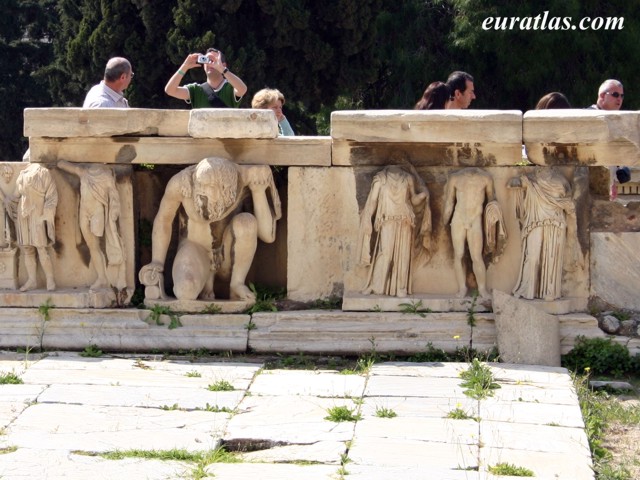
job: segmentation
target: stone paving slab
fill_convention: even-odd
[[[589,448],[586,435],[582,429],[557,426],[521,424],[487,421],[483,419],[480,423],[480,435],[482,444],[488,447],[507,448],[514,450],[523,450],[531,452],[579,453],[588,454]]]
[[[317,465],[257,464],[245,463],[247,464],[216,464],[207,468],[207,472],[213,475],[216,480],[283,480],[287,479],[296,480],[325,480],[330,479],[335,480],[339,478],[337,474],[338,466]]]
[[[269,370],[264,372],[256,378],[251,387],[252,394],[261,395],[310,395],[322,397],[361,397],[366,382],[364,376],[339,374],[334,371],[307,371],[301,370],[297,371],[285,370]]]
[[[261,363],[194,362],[122,355],[116,357],[84,358],[75,353],[55,352],[43,357],[0,354],[0,370],[14,369],[26,383],[22,385],[0,385],[0,462],[1,479],[163,479],[192,478],[197,467],[194,462],[160,461],[142,458],[111,460],[76,453],[134,449],[141,450],[185,449],[191,452],[211,451],[220,445],[237,454],[242,463],[207,465],[207,471],[218,479],[302,480],[338,479],[344,453],[348,455],[345,480],[403,480],[507,480],[512,477],[497,477],[487,473],[488,466],[506,462],[533,470],[541,479],[593,480],[592,464],[578,403],[568,372],[563,369],[489,364],[501,387],[491,398],[476,402],[463,394],[459,374],[468,364],[409,363],[395,362],[374,365],[366,375],[341,375],[334,371],[261,370]],[[326,419],[330,407],[345,406],[362,415],[360,421],[335,423]],[[220,379],[233,383],[235,391],[213,392],[206,388]],[[481,421],[447,419],[447,413],[457,408]],[[379,407],[395,411],[396,418],[380,418],[375,415]],[[206,410],[215,407],[236,411],[234,415]]]
[[[192,468],[181,462],[138,459],[109,460],[99,457],[73,454],[65,451],[60,451],[22,448],[12,453],[0,455],[0,478],[10,480],[29,479],[64,480],[75,479],[109,480],[120,479],[169,480],[189,478],[186,474]]]
[[[297,444],[310,444],[320,441],[349,441],[353,438],[354,422],[333,422],[325,419],[328,415],[328,409],[338,406],[345,406],[355,411],[356,407],[352,400],[335,398],[331,399],[308,396],[249,396],[244,398],[239,407],[239,413],[233,416],[229,422],[224,437],[226,442],[242,439],[254,439]]]
[[[390,467],[368,466],[348,464],[345,469],[350,473],[346,478],[349,480],[389,480],[393,479],[410,480],[423,480],[427,479],[450,480],[479,480],[482,478],[478,472],[463,470],[457,470],[441,468],[429,468],[427,473],[426,469],[422,467]]]
[[[357,436],[349,452],[349,457],[355,464],[360,465],[387,467],[420,467],[424,469],[451,469],[473,467],[478,466],[478,445],[440,443],[416,440],[403,440],[392,438],[359,438]]]
[[[101,407],[78,405],[36,404],[25,410],[7,430],[12,444],[19,447],[32,447],[36,445],[41,449],[50,450],[78,450],[94,452],[133,449],[168,449],[181,448],[193,450],[204,450],[216,448],[228,420],[229,414],[197,411],[186,412],[155,409],[119,407]]]
[[[345,454],[347,450],[347,442],[341,441],[320,441],[314,443],[302,445],[293,445],[277,446],[262,450],[242,454],[243,460],[250,462],[284,463],[303,462],[309,462],[320,463],[328,465],[336,465],[336,469],[340,465],[341,455]]]
[[[412,440],[429,442],[471,445],[478,444],[479,438],[479,428],[478,423],[472,420],[457,420],[436,418],[412,417],[396,417],[392,418],[366,418],[357,423],[355,432],[356,438],[363,437],[370,439],[396,439],[401,441]]]
[[[463,410],[470,416],[478,416],[478,402],[468,397],[460,398],[443,398],[407,397],[367,396],[360,412],[366,417],[371,416],[376,416],[376,411],[383,408],[391,410],[399,417],[432,417],[441,419],[446,417],[448,413],[457,408]]]
[[[507,463],[528,469],[534,472],[535,478],[547,479],[578,480],[591,480],[595,479],[591,464],[591,458],[576,453],[566,454],[551,452],[535,452],[524,450],[515,450],[504,447],[497,448],[493,447],[480,448],[480,462],[483,467],[493,466],[499,463]],[[517,478],[522,479],[522,477],[494,477],[503,480],[510,478]]]
[[[445,363],[434,362],[422,363],[396,362],[388,362],[375,366],[371,373],[371,376],[408,376],[425,377],[448,378],[459,378],[460,372],[468,368],[468,364],[455,362]]]
[[[235,389],[246,389],[259,367],[252,364],[240,365],[206,364],[198,366],[191,364],[175,364],[137,359],[115,358],[108,357],[90,358],[67,354],[47,357],[31,366],[22,376],[23,382],[33,384],[50,384],[54,383],[135,386],[181,387],[187,385],[205,387],[220,380],[225,380],[233,384]],[[201,376],[197,377],[188,376],[194,372]]]
[[[223,392],[210,391],[202,387],[138,387],[103,385],[52,385],[43,392],[38,398],[38,403],[77,404],[99,406],[166,408],[193,410],[213,408],[235,410],[245,394],[242,390]]]
[[[558,425],[567,427],[584,428],[584,423],[580,409],[578,405],[546,404],[512,401],[500,401],[493,398],[489,398],[482,401],[480,405],[480,415],[483,420],[506,422],[521,424],[554,425]]]
[[[403,396],[426,397],[455,398],[465,398],[462,387],[460,387],[461,378],[408,377],[397,376],[387,377],[379,375],[374,375],[369,380],[365,392],[365,396]]]

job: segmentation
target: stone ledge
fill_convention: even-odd
[[[357,292],[345,292],[342,307],[343,311],[349,311],[372,312],[380,311],[389,312],[401,312],[407,308],[405,304],[412,305],[420,304],[419,309],[434,312],[466,312],[471,308],[473,300],[471,297],[459,298],[452,296],[441,296],[429,294],[416,294],[406,297],[394,297],[383,295],[367,295]],[[483,298],[479,297],[474,308],[474,312],[490,312],[492,307],[491,302],[491,298]]]
[[[137,137],[85,138],[50,138],[34,137],[30,138],[30,154],[32,162],[52,164],[62,159],[72,162],[84,162],[116,164],[187,165],[195,164],[204,158],[216,156],[230,159],[239,164],[267,164],[277,166],[331,166],[331,137],[300,137],[280,137],[272,139],[196,139],[189,137],[167,137],[161,138]]]
[[[572,165],[605,166],[617,166],[623,157],[625,165],[640,164],[640,133],[638,129],[640,114],[636,112],[608,112],[596,110],[574,109],[529,111],[523,115],[523,142],[526,146],[529,160],[538,165],[568,164]]]
[[[191,110],[189,119],[188,132],[194,138],[278,138],[278,124],[274,112],[268,109],[245,109],[225,108],[219,109],[208,108]]]
[[[522,112],[514,110],[501,111],[489,110],[456,110],[428,111],[402,110],[366,110],[364,111],[336,111],[331,114],[331,135],[334,140],[343,140],[355,142],[394,142],[447,143],[514,144],[520,148],[522,143]]]
[[[188,136],[189,110],[144,109],[140,108],[101,108],[26,108],[24,112],[24,137],[106,137],[124,135],[149,136]]]

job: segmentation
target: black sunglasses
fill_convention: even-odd
[[[615,98],[624,98],[624,94],[623,94],[616,92],[605,92],[605,93],[610,95],[614,97]]]

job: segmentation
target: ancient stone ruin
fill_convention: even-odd
[[[608,201],[609,166],[638,164],[640,148],[637,113],[576,110],[512,111],[339,111],[332,114],[330,137],[279,137],[275,117],[270,110],[174,110],[53,108],[25,110],[24,130],[30,145],[24,162],[0,162],[4,214],[0,237],[0,347],[82,349],[93,343],[106,350],[153,350],[206,349],[217,351],[359,353],[370,350],[407,354],[423,351],[429,345],[450,351],[473,340],[474,349],[499,348],[510,361],[557,364],[560,354],[570,350],[577,335],[605,336],[589,310],[590,299],[640,311],[640,261],[637,250],[640,227],[632,206]],[[280,310],[255,312],[257,284],[287,290]],[[342,299],[329,310],[317,308],[336,298]],[[640,349],[636,338],[628,345],[633,352]],[[477,322],[471,328],[467,321],[470,311]],[[133,298],[142,308],[130,307]]]

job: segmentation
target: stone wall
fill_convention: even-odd
[[[29,137],[30,161],[48,167],[60,192],[56,215],[56,243],[51,247],[57,289],[46,292],[41,269],[37,290],[23,293],[17,288],[25,282],[24,255],[0,252],[3,257],[0,291],[6,307],[38,307],[46,296],[60,308],[101,308],[126,303],[139,285],[138,272],[150,262],[154,220],[170,180],[184,169],[212,156],[229,160],[245,173],[256,165],[270,165],[284,216],[277,223],[275,242],[260,242],[245,282],[286,289],[289,301],[308,302],[333,296],[344,297],[343,311],[401,311],[407,304],[441,312],[465,312],[479,286],[469,252],[463,257],[464,285],[456,278],[451,228],[445,218],[448,181],[461,172],[477,169],[489,175],[501,213],[506,240],[499,254],[485,254],[487,297],[477,299],[476,311],[491,312],[491,289],[511,293],[516,285],[523,257],[520,227],[512,185],[514,177],[533,177],[542,169],[551,169],[566,180],[575,210],[576,231],[565,247],[559,298],[530,300],[553,315],[585,311],[590,296],[620,307],[640,309],[636,293],[640,288],[640,258],[636,252],[640,230],[636,205],[615,206],[606,200],[606,166],[638,164],[640,140],[637,113],[576,110],[537,111],[524,114],[518,111],[355,111],[333,112],[329,137],[278,137],[275,119],[271,111],[245,110],[175,110],[54,108],[25,110],[24,133]],[[426,206],[431,216],[428,253],[411,258],[409,295],[389,295],[365,292],[373,267],[361,265],[361,217],[379,172],[395,164],[429,193]],[[96,278],[85,239],[79,227],[80,178],[58,168],[61,160],[79,166],[106,165],[114,172],[121,205],[118,227],[124,244],[126,297],[119,298],[115,290],[91,288]],[[189,233],[181,205],[174,216],[163,279],[168,298],[145,302],[149,308],[158,303],[198,313],[215,304],[224,312],[243,311],[252,301],[224,304],[231,291],[224,281],[215,285],[216,298],[172,304],[173,290],[172,266],[180,235]],[[0,184],[3,197],[16,197],[14,178]],[[16,173],[27,164],[10,164]],[[468,292],[460,298],[456,295],[463,286]]]

